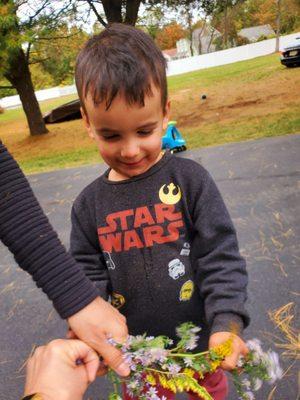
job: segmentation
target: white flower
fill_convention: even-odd
[[[249,380],[245,378],[244,378],[241,383],[242,383],[242,384],[248,391],[251,387],[251,385],[250,380]]]
[[[245,359],[243,356],[240,356],[237,362],[237,367],[240,368],[244,365]]]
[[[184,363],[186,367],[191,367],[193,366],[193,362],[192,358],[190,358],[186,357],[185,359],[184,357]]]
[[[254,392],[248,391],[243,394],[247,397],[244,397],[248,400],[255,400],[255,397],[253,393]]]
[[[265,358],[267,370],[270,379],[269,383],[272,384],[277,380],[281,379],[283,374],[283,371],[279,363],[279,357],[277,353],[273,351],[268,351],[265,355],[264,359]]]
[[[252,389],[255,391],[257,391],[261,388],[262,384],[263,383],[261,379],[257,378],[255,378],[252,385]]]
[[[255,364],[259,364],[261,360],[264,356],[264,353],[261,347],[261,341],[255,338],[254,339],[247,341],[246,346],[247,344],[248,349],[253,352],[253,363]]]

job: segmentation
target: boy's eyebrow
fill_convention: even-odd
[[[149,122],[143,125],[138,127],[137,129],[143,129],[153,127],[156,125],[157,125],[157,121],[152,121],[154,122]]]
[[[98,133],[117,133],[118,131],[107,127],[103,127],[101,128],[95,128],[95,131]]]
[[[95,130],[98,133],[117,133],[120,131],[116,130],[106,127],[102,127],[98,129],[96,127]],[[157,125],[157,121],[152,121],[154,122],[149,122],[143,125],[138,127],[137,130],[149,128],[151,128]]]

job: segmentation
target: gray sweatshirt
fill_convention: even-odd
[[[146,172],[130,179],[116,182],[108,180],[109,170],[85,188],[75,201],[72,211],[71,253],[82,267],[85,273],[96,285],[102,297],[111,301],[127,319],[130,334],[166,335],[174,339],[176,327],[182,322],[191,321],[202,327],[200,348],[206,348],[209,335],[213,332],[231,330],[235,324],[240,330],[248,324],[249,318],[245,308],[247,277],[244,260],[239,253],[236,235],[232,222],[217,187],[208,172],[196,162],[166,153],[161,160]]]

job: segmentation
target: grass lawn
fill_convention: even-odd
[[[188,149],[233,142],[294,133],[300,133],[300,103],[299,98],[300,76],[300,68],[287,69],[280,64],[278,55],[274,54],[246,61],[198,71],[169,78],[169,91],[172,107],[171,119],[177,120],[179,128],[186,140]],[[99,157],[93,143],[88,137],[80,120],[48,125],[49,134],[30,138],[23,109],[8,110],[0,116],[0,137],[27,173],[38,172],[98,162]],[[40,103],[43,112],[77,97],[73,95]],[[201,100],[201,94],[206,94],[207,100]]]

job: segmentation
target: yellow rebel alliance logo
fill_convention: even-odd
[[[182,286],[180,292],[180,301],[186,301],[190,300],[193,294],[194,290],[194,284],[192,280],[187,280]]]
[[[170,183],[169,185],[164,184],[160,189],[159,192],[159,197],[162,203],[166,204],[171,205],[175,204],[179,202],[181,198],[181,191],[179,186],[174,185],[174,183]]]

